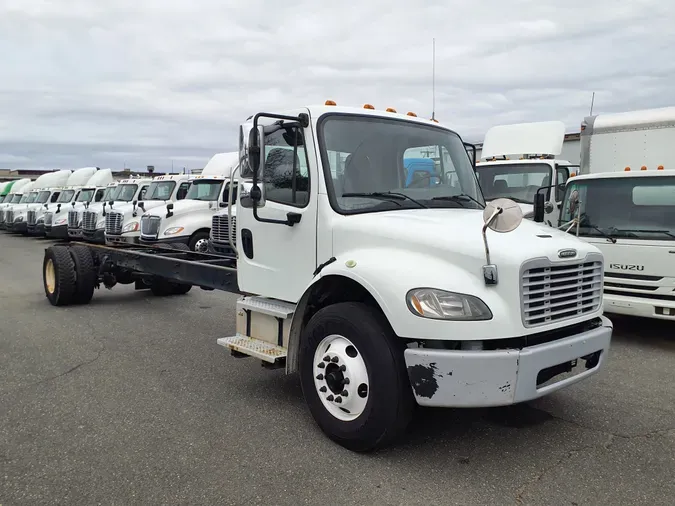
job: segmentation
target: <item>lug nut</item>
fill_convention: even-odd
[[[341,394],[343,397],[347,397],[348,396],[348,392],[347,390],[343,390],[341,393]]]
[[[322,374],[318,374],[316,377],[317,380],[322,380],[324,379],[324,375]]]
[[[326,362],[330,362],[330,357],[327,355],[323,357],[323,361]]]
[[[325,368],[325,364],[324,362],[320,362],[317,366],[319,368],[323,368],[321,369]]]
[[[327,387],[326,386],[322,386],[319,390],[320,392],[325,393],[327,391]]]
[[[329,395],[326,399],[328,401],[333,401],[334,399],[333,395]]]
[[[335,398],[335,402],[338,403],[342,403],[342,398],[338,396],[338,397]]]
[[[350,384],[350,380],[349,378],[345,378],[342,380],[342,384],[345,385],[346,385]]]
[[[346,366],[345,365],[341,365],[340,367],[340,371],[343,372],[347,371],[346,370]]]
[[[335,357],[332,357],[331,362],[336,363],[340,360],[339,359],[337,356],[333,356]]]

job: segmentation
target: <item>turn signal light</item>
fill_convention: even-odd
[[[325,105],[328,106],[336,106],[336,102],[335,102],[331,100],[326,100]]]
[[[647,167],[643,165],[640,170],[647,170]]]
[[[412,112],[407,112],[407,114],[408,116],[417,117],[416,113]]]
[[[386,110],[386,112],[396,113],[397,112],[396,109],[389,107]]]

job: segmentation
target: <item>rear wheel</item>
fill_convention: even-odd
[[[89,248],[82,246],[74,246],[69,248],[70,253],[73,261],[76,275],[76,286],[72,301],[79,304],[88,304],[92,299],[97,279],[97,274],[93,258]]]
[[[71,304],[74,300],[74,296],[76,289],[76,279],[75,266],[69,251],[65,246],[55,245],[46,249],[43,264],[43,284],[46,296],[52,305],[57,306],[63,306]]]
[[[303,333],[300,348],[300,377],[304,396],[314,419],[327,436],[342,446],[354,451],[364,452],[374,450],[390,444],[404,432],[412,416],[415,404],[404,363],[404,344],[394,333],[383,315],[376,309],[361,303],[348,302],[336,304],[322,309],[312,317]]]

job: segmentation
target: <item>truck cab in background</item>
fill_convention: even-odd
[[[105,243],[109,245],[122,244],[138,244],[140,240],[140,228],[141,216],[149,210],[164,206],[167,214],[172,209],[173,203],[184,199],[187,195],[193,176],[185,174],[176,174],[174,175],[165,175],[152,178],[146,192],[136,197],[129,203],[118,205],[108,211],[105,220]]]
[[[230,190],[236,191],[237,184],[231,182],[231,176],[239,164],[239,152],[230,153],[219,153],[213,156],[203,169],[201,174],[192,178],[190,187],[184,199],[164,206],[157,206],[142,215],[140,225],[140,242],[144,244],[171,243],[184,243],[193,251],[207,252],[213,216],[221,209],[227,206]]]
[[[2,203],[0,203],[0,229],[5,229],[5,212],[17,204],[18,204],[22,197],[24,191],[28,189],[31,182],[31,178],[24,178],[19,180],[13,181],[8,184],[9,188],[5,187],[5,196]]]
[[[61,189],[66,183],[72,172],[71,170],[61,170],[44,174],[36,179],[32,187],[37,193],[36,197],[31,202],[24,205],[20,204],[13,209],[13,222],[7,224],[8,228],[11,232],[25,234],[29,234],[29,225],[34,232],[37,221],[37,214],[41,215],[45,208],[45,205],[49,206],[57,201],[61,193]]]
[[[486,134],[481,155],[482,160],[476,166],[477,176],[486,201],[491,201],[498,198],[508,198],[518,203],[523,211],[525,218],[532,219],[534,200],[538,191],[545,192],[546,212],[544,220],[548,225],[556,226],[566,181],[579,172],[579,166],[557,158],[562,152],[565,134],[565,124],[557,121],[494,126]]]

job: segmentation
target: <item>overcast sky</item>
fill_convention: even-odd
[[[431,117],[432,38],[436,37],[436,117],[456,130],[468,141],[481,141],[486,130],[494,124],[560,119],[574,132],[589,109],[592,91],[596,91],[595,113],[675,105],[675,3],[671,0],[483,0],[473,3],[457,0],[363,0],[348,2],[245,0],[106,0],[98,4],[91,0],[0,0],[0,167],[143,167],[152,163],[160,170],[201,167],[214,152],[237,149],[237,125],[253,113],[319,103],[331,98],[340,104],[360,106],[365,102]]]

